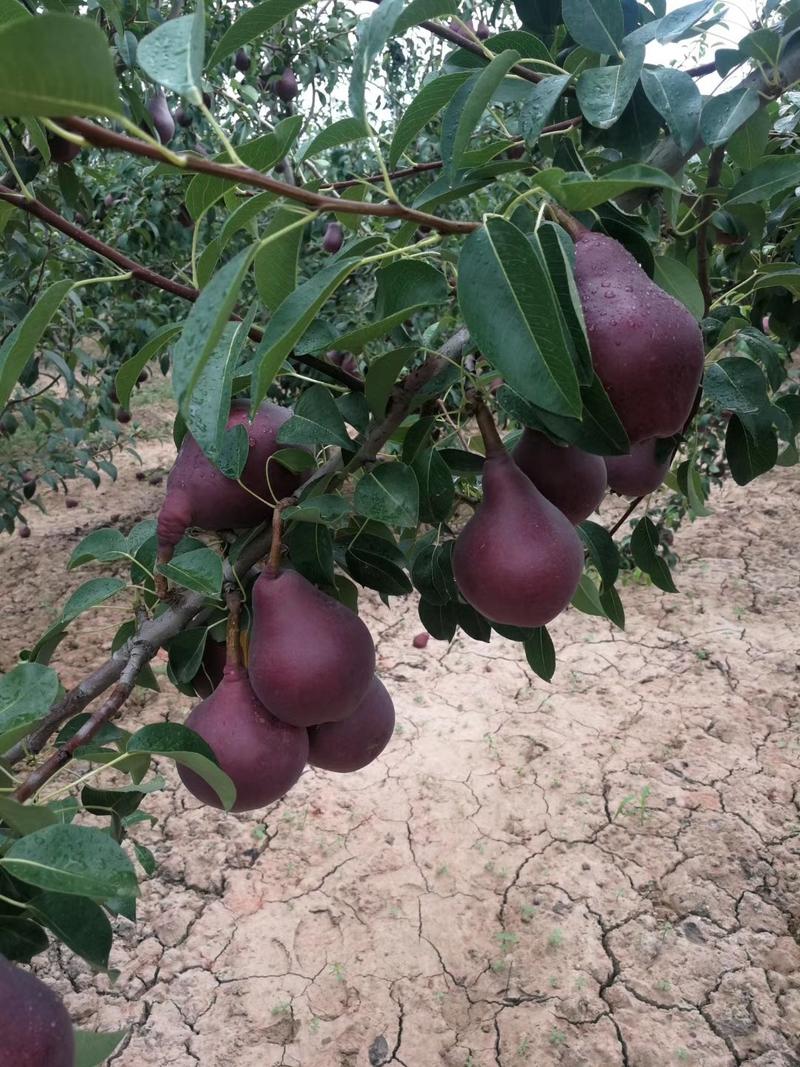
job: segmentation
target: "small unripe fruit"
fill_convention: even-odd
[[[79,502],[76,498],[68,497],[65,500],[65,506],[69,509],[73,509],[79,507]]]
[[[73,161],[77,157],[80,152],[80,147],[72,142],[58,135],[53,134],[48,139],[52,161],[61,164],[67,164]]]
[[[245,74],[251,68],[251,59],[245,49],[241,48],[235,53],[234,63],[237,70]]]
[[[297,78],[295,74],[291,68],[286,68],[281,75],[275,85],[275,91],[277,95],[283,102],[288,103],[292,101],[298,94],[299,88]]]
[[[481,40],[487,40],[491,34],[490,28],[488,26],[482,19],[478,24],[476,32],[477,37]]]
[[[169,107],[163,91],[157,91],[149,101],[147,107],[152,119],[154,127],[162,144],[168,144],[172,139],[175,133],[175,121]]]
[[[323,247],[324,251],[330,254],[338,252],[342,247],[344,240],[344,230],[342,225],[337,222],[330,222],[326,229],[323,241]]]
[[[137,385],[147,381],[149,377],[148,372],[144,370],[137,376]]]
[[[518,144],[508,148],[505,154],[507,159],[512,160],[517,160],[522,158],[525,153],[525,148],[524,144]]]
[[[6,412],[0,419],[0,433],[2,436],[9,437],[16,433],[19,424],[17,418],[10,412]]]
[[[414,637],[412,643],[414,648],[419,649],[425,649],[428,643],[430,635],[426,632],[422,632]]]
[[[204,105],[207,109],[211,107],[213,100],[213,98],[211,94],[205,91],[204,90],[202,97]]]
[[[186,111],[183,107],[178,107],[174,113],[174,117],[177,124],[183,128],[187,128],[191,126],[193,121],[192,115]]]
[[[178,209],[177,216],[177,220],[179,224],[186,228],[193,228],[194,224],[194,221],[185,203],[181,203]]]
[[[122,424],[128,424],[131,420],[131,412],[121,407],[119,407],[116,412],[116,417],[118,422]]]
[[[21,474],[22,481],[26,484],[35,483],[35,475],[30,470],[26,470]]]
[[[29,500],[35,495],[37,488],[37,483],[35,478],[31,475],[27,481],[25,475],[23,475],[23,494],[25,498]],[[30,475],[30,472],[26,472],[27,475]]]
[[[31,532],[30,528],[26,525],[19,526],[19,537],[25,539],[29,538],[31,536]]]
[[[104,199],[103,203],[106,208],[110,208],[114,206],[115,200],[112,193],[107,193]]]

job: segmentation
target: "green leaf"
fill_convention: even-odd
[[[412,591],[412,586],[407,576],[397,563],[365,547],[356,539],[347,549],[345,555],[345,563],[351,576],[358,584],[375,590],[384,596],[404,596]]]
[[[736,204],[751,203],[765,203],[777,194],[800,183],[800,158],[794,155],[768,157],[742,177],[734,186],[727,201],[728,206]]]
[[[604,584],[613,585],[618,577],[619,569],[619,551],[612,537],[605,527],[591,521],[585,521],[578,526],[577,530],[587,549],[591,560],[598,572]]]
[[[260,214],[274,204],[276,197],[272,192],[264,191],[244,200],[226,219],[220,232],[220,248],[224,250],[234,235],[241,229],[248,229],[257,217]]]
[[[684,305],[698,321],[702,319],[705,313],[705,302],[696,277],[693,271],[684,264],[667,256],[660,256],[655,259],[654,281],[663,289]]]
[[[185,197],[186,207],[193,219],[199,220],[208,209],[232,188],[232,182],[223,178],[198,173],[192,178],[187,187]],[[283,137],[279,136],[279,129],[259,136],[248,142],[237,147],[237,153],[245,164],[258,171],[265,171],[281,159],[286,151]],[[214,157],[214,162],[221,163],[229,162],[228,154],[223,152]],[[296,116],[284,122],[291,122],[296,125]],[[268,193],[270,197],[274,199],[274,194]],[[292,218],[297,219],[296,213]]]
[[[250,267],[257,246],[253,245],[242,251],[219,270],[203,290],[187,316],[180,337],[173,348],[172,371],[173,392],[180,409],[186,411],[195,385],[203,369],[216,350],[239,295],[245,277]]]
[[[357,267],[361,260],[355,258],[342,260],[338,259],[320,270],[291,293],[279,306],[268,323],[254,357],[253,394],[252,402],[254,410],[260,405],[286,358],[314,320],[322,306],[332,294]]]
[[[582,406],[574,361],[576,356],[572,339],[563,317],[552,281],[524,234],[513,225],[498,218],[489,218],[484,227],[470,234],[462,248],[459,264],[458,294],[461,311],[472,338],[485,357],[518,393],[548,411],[571,417],[580,417]],[[497,330],[498,321],[503,323],[503,330]]]
[[[678,189],[673,179],[663,171],[647,164],[629,164],[610,168],[594,177],[583,172],[565,173],[555,168],[543,173],[537,177],[543,187],[554,195],[570,211],[583,211],[615,198],[632,189],[643,187],[668,189],[677,193]]]
[[[37,301],[33,307],[0,346],[0,409],[5,406],[20,375],[65,296],[73,289],[73,283],[69,281],[60,281],[52,284]],[[0,83],[2,80],[2,67],[0,67]],[[0,31],[0,46],[2,42],[2,31]]]
[[[28,662],[17,665],[0,678],[0,752],[5,751],[28,732],[30,725],[46,714],[57,697],[59,689],[59,679],[55,671],[39,663]]]
[[[622,43],[624,32],[624,19],[620,0],[563,0],[562,6],[563,20],[573,39],[579,44],[594,52],[601,54],[614,55],[618,54]]]
[[[581,386],[588,385],[594,377],[592,361],[580,299],[574,277],[575,250],[573,241],[562,228],[552,223],[543,223],[531,240],[531,244],[545,265],[553,284],[561,310],[574,345],[576,356],[576,369]]]
[[[314,456],[307,451],[303,449],[291,447],[292,448],[279,449],[271,455],[269,461],[278,463],[286,469],[294,473],[300,473],[312,469],[315,465],[315,461]]]
[[[343,498],[332,494],[321,494],[312,496],[296,505],[285,508],[283,514],[285,519],[316,523],[332,523],[350,513],[352,509],[350,503]]]
[[[741,86],[730,91],[708,99],[703,108],[700,124],[700,132],[705,143],[711,148],[725,143],[760,107],[759,93],[753,88]]]
[[[390,395],[401,371],[417,355],[417,348],[410,346],[406,346],[382,354],[370,362],[366,378],[365,393],[372,414],[378,419],[384,416]]]
[[[123,850],[105,831],[92,827],[69,824],[46,827],[14,842],[0,861],[0,866],[19,880],[42,889],[101,900],[114,896],[137,897],[139,892],[137,879],[132,864]]]
[[[581,577],[578,587],[571,601],[573,607],[585,614],[600,617],[605,617],[605,611],[602,605],[598,588],[585,572]]]
[[[656,39],[662,44],[677,40],[696,24],[714,5],[717,0],[699,0],[695,2],[670,12],[658,21]]]
[[[537,141],[555,106],[571,79],[571,75],[550,75],[531,87],[529,94],[522,107],[519,118],[519,129],[528,144],[532,145]]]
[[[625,615],[624,608],[616,588],[612,585],[607,585],[603,583],[600,590],[600,601],[606,615],[610,621],[620,629],[625,629]]]
[[[32,17],[31,13],[17,0],[0,0],[0,26],[4,26],[16,20],[30,18]]]
[[[417,454],[411,465],[418,482],[420,498],[420,518],[423,522],[435,524],[446,521],[451,514],[455,500],[455,491],[451,472],[447,464],[436,449],[431,448]]]
[[[31,900],[29,908],[36,918],[72,951],[98,969],[107,969],[112,940],[112,931],[110,923],[104,911],[93,901],[84,896],[74,896],[59,892],[44,892],[37,895]]]
[[[129,405],[131,393],[141,372],[150,360],[155,359],[180,332],[182,327],[178,324],[169,323],[157,330],[135,355],[121,365],[115,376],[115,387],[120,405],[127,409]]]
[[[323,385],[313,385],[302,393],[294,409],[294,415],[280,427],[278,434],[279,443],[289,445],[308,445],[312,447],[333,444],[346,448],[351,445],[342,416],[330,392]]]
[[[332,534],[328,527],[320,523],[299,522],[293,525],[284,538],[288,547],[292,565],[312,583],[321,585],[330,586],[334,584],[334,551]]]
[[[119,1046],[127,1034],[127,1030],[104,1033],[76,1029],[74,1033],[75,1037],[75,1067],[101,1067]]]
[[[207,63],[209,69],[228,55],[244,45],[268,32],[273,26],[282,21],[303,5],[306,0],[265,0],[267,1],[245,10],[226,31],[214,49]]]
[[[704,398],[710,402],[718,412],[731,411],[739,415],[754,414],[768,409],[770,405],[766,380],[760,367],[751,359],[741,356],[732,356],[722,358],[709,366],[705,376],[703,392]]]
[[[49,808],[34,803],[22,804],[6,796],[0,796],[0,818],[8,827],[21,836],[50,825],[58,821],[55,815]]]
[[[472,76],[469,72],[465,73],[459,72],[438,77],[426,84],[407,108],[403,112],[394,134],[389,150],[388,163],[390,167],[394,167],[405,149],[420,131],[452,98],[458,89]]]
[[[665,120],[674,139],[683,152],[687,152],[691,150],[698,136],[701,112],[703,107],[702,97],[693,78],[686,73],[677,69],[660,67],[654,69],[644,68],[641,75],[642,85],[649,101]]]
[[[615,123],[625,109],[632,96],[641,72],[645,54],[643,46],[627,46],[624,61],[615,65],[590,69],[583,72],[578,80],[576,88],[578,101],[584,116],[591,125],[601,129],[607,129]]]
[[[650,577],[654,585],[666,592],[677,592],[668,564],[657,552],[659,537],[657,528],[650,518],[645,517],[638,521],[631,536],[630,547],[634,561],[639,568]]]
[[[183,725],[172,723],[159,723],[144,727],[135,733],[128,743],[126,751],[165,756],[197,773],[214,789],[225,809],[229,810],[235,802],[236,790],[230,778],[221,770],[211,747],[196,733]]]
[[[443,16],[457,14],[457,6],[454,0],[410,0],[398,18],[394,26],[393,35],[402,35],[409,29],[421,22]]]
[[[441,605],[432,603],[423,597],[419,602],[418,609],[420,620],[427,631],[435,640],[451,641],[455,635],[458,623],[457,603],[451,602]]]
[[[476,640],[489,643],[491,639],[491,623],[467,603],[457,602],[456,607],[456,615],[458,626],[469,636]]]
[[[750,33],[739,41],[738,48],[742,54],[752,59],[765,68],[768,74],[778,65],[782,44],[780,35],[774,31],[767,28],[762,28]]]
[[[450,291],[443,274],[432,265],[419,261],[399,261],[383,268],[377,272],[377,287],[375,305],[377,320],[336,338],[336,347],[342,351],[360,352],[369,341],[386,334],[418,310],[446,302],[450,296]]]
[[[202,104],[202,75],[205,45],[205,14],[203,0],[197,0],[193,14],[169,19],[163,22],[139,41],[137,49],[137,63],[153,81],[198,105]]]
[[[179,585],[210,597],[219,597],[221,591],[223,571],[221,558],[210,548],[202,548],[180,554],[169,563],[159,564],[158,571]]]
[[[40,925],[26,918],[21,915],[0,916],[0,953],[8,959],[22,963],[29,963],[32,957],[44,951],[48,946],[48,936]]]
[[[471,87],[466,96],[451,138],[445,138],[445,130],[442,136],[442,157],[453,176],[463,165],[463,158],[467,150],[471,137],[495,92],[512,67],[520,58],[519,52],[508,50],[497,56],[469,83]]]
[[[276,238],[257,252],[254,262],[254,277],[259,296],[265,305],[272,310],[276,309],[287,299],[297,286],[299,253],[303,238],[303,228],[297,227]],[[287,208],[278,210],[261,232],[262,239],[276,234],[285,229],[298,218],[297,213]]]
[[[69,598],[62,612],[62,622],[69,622],[84,612],[107,600],[126,587],[126,582],[118,578],[95,578],[89,580],[79,587]]]
[[[103,528],[93,531],[84,538],[73,551],[68,563],[68,571],[86,563],[98,561],[107,562],[127,557],[128,551],[128,545],[127,540],[119,531],[109,528]]]
[[[61,118],[66,115],[112,115],[121,113],[117,82],[107,37],[91,19],[49,13],[32,18],[16,20],[5,24],[0,31],[0,115],[18,117],[28,115]]]
[[[364,97],[366,83],[372,64],[384,48],[392,33],[404,6],[404,0],[382,0],[380,6],[365,19],[361,19],[358,28],[358,39],[353,55],[353,65],[349,90],[349,103],[352,113],[356,119],[366,121]]]
[[[772,469],[778,459],[778,444],[776,435],[772,427],[756,424],[748,428],[739,415],[732,415],[728,424],[725,442],[725,451],[732,475],[738,485],[745,485],[760,475]]]
[[[556,668],[556,657],[554,645],[546,627],[542,626],[534,629],[531,634],[523,643],[523,647],[527,661],[534,672],[544,680],[549,682],[552,678]]]
[[[399,462],[387,462],[377,464],[363,474],[356,487],[353,503],[356,511],[364,517],[396,527],[414,528],[418,525],[419,503],[419,486],[413,469]]]
[[[758,163],[766,150],[772,122],[769,109],[761,108],[744,123],[730,139],[727,146],[727,151],[730,157],[745,171],[752,170]],[[772,157],[778,159],[787,157]]]
[[[348,117],[334,122],[320,131],[302,148],[298,157],[299,162],[309,159],[323,151],[366,138],[370,134],[363,120]]]

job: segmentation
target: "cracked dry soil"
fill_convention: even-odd
[[[255,817],[201,809],[162,760],[170,786],[143,805],[159,822],[135,832],[159,859],[155,876],[143,880],[138,924],[119,922],[111,963],[121,974],[114,986],[65,950],[53,949],[38,965],[63,996],[77,1026],[130,1029],[130,1038],[111,1062],[117,1067],[479,1067],[732,1067],[800,1067],[800,827],[797,591],[800,483],[791,471],[779,470],[744,490],[731,487],[712,499],[713,514],[679,531],[678,596],[635,585],[625,590],[628,630],[570,611],[551,628],[560,661],[552,685],[534,678],[517,646],[495,638],[489,647],[464,637],[414,650],[411,638],[421,630],[413,599],[386,607],[365,595],[361,606],[378,644],[379,669],[397,704],[398,733],[378,763],[354,776],[307,771],[289,797]],[[2,552],[8,592],[1,628],[4,667],[11,666],[22,638],[41,631],[83,576],[63,569],[70,551],[91,528],[112,522],[124,528],[157,510],[164,487],[134,480],[138,464],[123,459],[118,483],[76,490],[82,509],[68,512],[56,497],[28,541],[6,540]],[[83,618],[55,661],[69,685],[105,656],[124,608],[111,605]],[[184,718],[190,704],[164,680],[164,693],[136,692],[122,723]],[[172,446],[156,439],[140,447],[146,473],[169,466]],[[48,603],[35,610],[31,581]]]

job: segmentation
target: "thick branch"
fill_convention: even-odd
[[[188,173],[206,174],[231,182],[263,189],[321,212],[335,212],[374,217],[383,217],[404,219],[446,234],[466,234],[478,229],[481,223],[444,219],[394,202],[373,204],[328,196],[269,177],[251,168],[219,163],[194,155],[180,156],[182,170]],[[100,126],[85,119],[71,118],[63,121],[63,125],[81,136],[88,142],[97,147],[120,151],[168,163],[173,162],[161,148]]]
[[[63,233],[96,254],[117,265],[141,281],[192,302],[199,298],[201,291],[175,281],[146,267],[103,242],[37,200],[27,198],[6,186],[0,185],[0,199],[37,218],[50,227]],[[292,355],[292,359],[296,362],[317,370],[354,391],[363,391],[364,385],[362,381],[338,367],[310,355]],[[262,339],[263,331],[254,325],[249,332],[249,337],[257,343]],[[233,314],[230,319],[241,322],[240,316]]]

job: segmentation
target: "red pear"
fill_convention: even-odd
[[[336,772],[352,772],[362,769],[375,760],[387,745],[393,734],[395,722],[395,712],[391,697],[379,678],[375,676],[362,701],[351,715],[342,721],[326,723],[312,728],[309,732],[309,763],[313,766]]]
[[[268,403],[262,405],[251,425],[248,420],[249,403],[234,400],[227,426],[243,425],[248,429],[250,452],[240,480],[246,488],[221,473],[205,455],[191,435],[185,437],[167,482],[166,497],[158,518],[159,559],[168,561],[175,546],[190,526],[211,530],[256,526],[270,517],[274,503],[294,492],[302,479],[275,461],[268,464],[269,457],[281,447],[276,440],[279,429],[291,416],[291,411]]]
[[[75,1049],[74,1034],[70,1018],[60,998],[34,975],[12,964],[0,955],[0,1067],[75,1067]]]
[[[663,482],[671,464],[672,454],[661,460],[656,458],[657,439],[649,439],[633,445],[629,455],[606,457],[605,462],[608,474],[608,486],[612,492],[633,498],[645,496],[659,488]]]
[[[466,601],[490,621],[529,629],[547,624],[568,606],[577,588],[583,569],[584,552],[580,539],[569,519],[540,493],[507,453],[493,427],[490,436],[481,425],[486,445],[486,459],[483,470],[483,500],[456,540],[453,557],[453,572],[458,589]]]
[[[580,523],[596,510],[605,495],[606,487],[606,470],[602,457],[589,454],[572,445],[563,446],[552,443],[544,434],[526,428],[512,454],[514,461],[536,488],[574,524]]]
[[[200,735],[211,747],[221,768],[232,780],[238,792],[232,811],[239,812],[262,808],[283,796],[299,779],[308,757],[308,732],[277,720],[255,696],[244,668],[226,665],[222,681],[213,693],[194,708],[186,720],[186,725]],[[222,807],[215,790],[202,778],[187,768],[179,766],[179,774],[183,783],[196,798],[211,806]]]
[[[584,314],[594,367],[632,443],[655,437],[668,437],[682,430],[690,414],[703,371],[704,351],[701,329],[687,308],[652,282],[633,256],[616,240],[578,225],[570,228],[576,240],[575,277]]]
[[[295,726],[311,726],[344,719],[355,712],[372,682],[375,666],[375,649],[369,630],[354,612],[317,588],[297,572],[289,570],[275,572],[269,565],[256,580],[252,595],[253,621],[249,650],[248,670],[254,691],[278,718]]]

